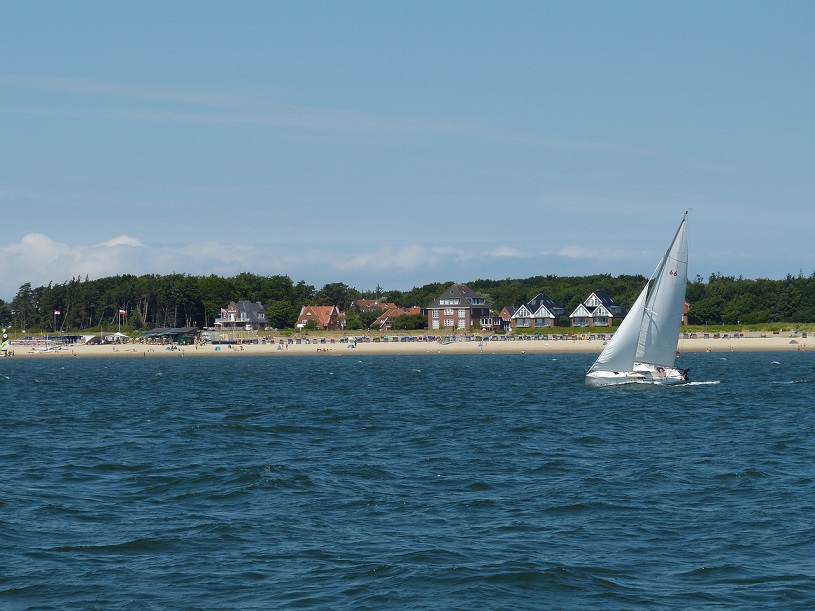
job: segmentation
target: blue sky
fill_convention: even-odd
[[[9,301],[23,282],[39,285],[128,273],[283,274],[316,286],[339,281],[359,289],[407,289],[430,282],[539,275],[650,274],[686,209],[690,209],[690,274],[775,278],[815,272],[815,36],[814,2],[274,2],[78,2],[4,2],[0,12],[0,296]]]

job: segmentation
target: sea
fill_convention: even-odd
[[[596,354],[487,354],[365,355],[349,350],[309,355],[101,358],[56,356],[0,359],[0,609],[721,609],[813,609],[815,600],[815,352],[685,353],[678,363],[690,369],[692,383],[671,387],[640,385],[587,389],[583,376]]]

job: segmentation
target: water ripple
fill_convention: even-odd
[[[119,609],[426,608],[807,608],[815,605],[815,501],[815,416],[810,395],[815,361],[810,353],[783,354],[784,366],[767,368],[768,354],[733,353],[723,360],[714,354],[682,355],[692,367],[695,383],[672,388],[586,389],[580,374],[592,360],[587,355],[501,355],[304,358],[4,360],[0,448],[0,608]]]

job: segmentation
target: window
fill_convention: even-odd
[[[461,308],[458,312],[458,318],[461,319],[465,318],[466,316],[466,310],[462,309]]]
[[[447,316],[451,316],[454,315],[455,310],[452,308],[445,308],[444,310],[444,314]]]
[[[434,310],[436,309],[432,310],[432,318],[434,319],[438,319],[439,317],[439,310]]]

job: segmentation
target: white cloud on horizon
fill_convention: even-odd
[[[115,237],[102,243],[101,246],[108,247],[125,246],[140,247],[144,247],[144,244],[136,238],[124,234]]]
[[[521,252],[517,249],[512,247],[505,246],[501,246],[492,250],[488,253],[491,257],[518,258],[523,256]]]
[[[332,277],[352,283],[350,276],[366,279],[389,275],[402,278],[414,276],[451,273],[461,266],[471,265],[483,257],[476,252],[450,246],[407,245],[402,247],[385,247],[374,250],[350,251],[337,246],[333,249],[312,248],[278,251],[240,243],[207,241],[171,246],[148,245],[136,237],[124,234],[90,244],[76,244],[57,240],[40,233],[29,233],[18,242],[0,246],[0,298],[10,300],[23,283],[31,283],[34,287],[66,282],[75,277],[95,279],[123,274],[143,275],[150,274],[188,273],[194,275],[217,275],[228,277],[246,271],[262,274],[281,274],[313,283],[307,276],[327,278]]]
[[[152,245],[126,233],[89,244],[79,244],[56,240],[42,233],[29,233],[18,242],[0,246],[0,298],[10,301],[22,284],[30,282],[34,287],[66,282],[75,277],[95,279],[124,274],[142,275],[179,273],[230,277],[245,271],[265,275],[286,275],[296,282],[301,280],[318,287],[325,283],[339,281],[358,286],[373,286],[377,283],[404,290],[430,282],[454,278],[462,281],[491,274],[496,277],[533,275],[539,273],[581,273],[579,268],[586,267],[586,273],[607,269],[609,261],[640,261],[643,253],[608,252],[576,246],[565,247],[551,252],[538,252],[506,246],[485,249],[481,246],[436,246],[415,244],[368,249],[351,241],[347,246],[335,244],[328,247],[303,244],[301,250],[269,244],[265,246],[244,244],[239,241],[219,242],[213,240],[175,245]]]

